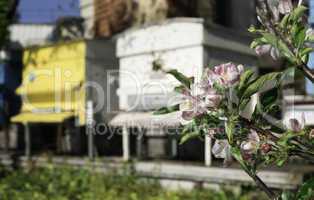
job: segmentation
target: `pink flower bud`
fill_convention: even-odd
[[[260,141],[260,139],[256,131],[255,130],[251,130],[250,134],[248,136],[247,140],[242,142],[240,146],[243,154],[247,154],[250,155],[256,153],[258,149]]]
[[[301,119],[301,121],[300,121],[297,119],[290,119],[289,122],[288,129],[292,131],[297,133],[302,131],[304,129],[305,125],[305,116],[303,112]]]
[[[255,49],[256,54],[259,56],[261,56],[269,53],[271,49],[271,45],[267,44],[263,45],[258,45]]]
[[[266,45],[260,45],[255,48],[255,51],[258,56],[262,56],[267,54],[271,56],[274,60],[278,60],[280,58],[280,54],[278,50],[278,49],[275,48],[268,44],[264,44]]]
[[[262,153],[266,154],[270,152],[272,150],[272,146],[269,144],[266,143],[262,144],[260,148],[261,148]]]

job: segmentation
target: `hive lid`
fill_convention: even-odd
[[[11,121],[17,123],[59,123],[64,121],[65,120],[74,116],[74,113],[69,112],[59,113],[33,113],[29,112],[31,113],[22,113],[12,118]]]
[[[175,50],[182,48],[191,48],[197,46],[206,46],[225,49],[250,55],[251,56],[255,55],[253,51],[249,47],[249,45],[240,40],[237,36],[238,34],[231,30],[214,25],[207,27],[202,19],[196,18],[176,18],[168,20],[161,23],[143,27],[139,29],[131,29],[119,35],[117,45],[117,58],[132,56],[143,54],[150,54],[156,52],[161,52]],[[225,38],[227,34],[234,36],[234,37]]]
[[[176,127],[180,126],[180,113],[178,112],[168,114],[160,115],[154,115],[150,112],[121,112],[116,115],[110,120],[109,125],[114,126],[115,126],[138,127],[151,129],[158,128]]]

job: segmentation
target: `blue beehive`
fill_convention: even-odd
[[[8,122],[9,122],[10,117],[16,115],[19,111],[21,106],[21,102],[20,97],[15,94],[15,91],[17,87],[21,84],[21,72],[22,68],[21,61],[21,55],[20,57],[18,52],[12,52],[12,54],[11,59],[1,60],[0,61],[0,125],[2,125]]]
[[[310,0],[310,10],[309,23],[312,28],[314,28],[314,0]],[[314,85],[311,81],[307,80],[306,83],[306,88],[307,94],[312,95],[314,95]],[[313,69],[314,69],[314,52],[312,52],[310,56],[308,65]]]

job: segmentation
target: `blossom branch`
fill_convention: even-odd
[[[303,64],[299,65],[299,70],[300,68],[302,72],[303,70],[304,75],[312,82],[314,83],[314,70],[310,69],[306,64],[302,63]]]
[[[264,25],[268,30],[269,31],[277,36],[288,48],[291,53],[297,58],[299,63],[296,67],[300,69],[309,80],[314,83],[314,70],[310,69],[306,63],[305,63],[296,55],[294,46],[292,44],[282,33],[280,30],[278,30],[274,24],[273,20],[274,16],[269,5],[266,0],[258,0],[258,6],[260,9],[258,12],[259,16],[261,19]]]
[[[240,120],[241,121],[249,128],[254,130],[261,134],[262,134],[267,137],[268,137],[274,141],[278,141],[280,139],[276,136],[270,131],[260,128],[250,121],[248,119],[241,117]]]
[[[248,173],[250,176],[254,181],[260,189],[261,189],[266,193],[269,198],[273,200],[277,200],[278,198],[276,194],[264,183],[256,173]]]

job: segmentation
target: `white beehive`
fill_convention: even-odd
[[[117,46],[117,57],[119,58],[120,72],[120,77],[118,94],[120,98],[120,109],[125,111],[144,110],[153,110],[173,103],[172,94],[173,86],[177,83],[173,77],[152,71],[154,61],[161,60],[165,69],[176,69],[186,75],[199,78],[203,71],[204,67],[230,61],[237,63],[247,64],[251,66],[255,64],[255,60],[254,53],[249,49],[248,45],[238,40],[236,36],[229,33],[227,34],[221,28],[210,30],[206,29],[202,19],[184,18],[180,18],[167,21],[157,25],[148,26],[141,29],[127,31],[118,39]],[[229,34],[234,38],[232,40],[225,37]]]
[[[174,116],[153,117],[150,113],[145,112],[158,109],[158,108],[175,104],[177,95],[173,92],[174,86],[179,84],[172,76],[159,72],[153,71],[153,66],[156,61],[161,62],[164,69],[175,69],[188,76],[195,76],[197,81],[201,76],[205,67],[215,65],[226,62],[240,63],[251,66],[255,65],[256,59],[253,52],[248,47],[248,41],[244,42],[238,34],[219,27],[206,28],[202,19],[178,18],[166,21],[160,24],[149,26],[135,30],[130,30],[120,36],[117,43],[117,56],[119,59],[119,87],[118,91],[119,101],[119,110],[128,112],[119,114],[109,123],[114,126],[123,126],[123,156],[126,161],[130,158],[130,148],[129,133],[126,127],[143,127],[147,129],[152,137],[155,135],[161,136],[166,134],[164,128],[177,125],[180,118],[178,115]],[[206,137],[204,146],[205,164],[210,166],[211,162],[211,141],[209,137]],[[200,155],[200,149],[195,149],[196,146],[202,148],[202,144],[190,145],[182,151],[189,152],[194,155]],[[177,153],[176,139],[171,139],[171,155],[176,157]],[[159,140],[156,144],[151,143],[148,148],[152,150],[160,148]],[[165,146],[167,140],[163,140]]]

